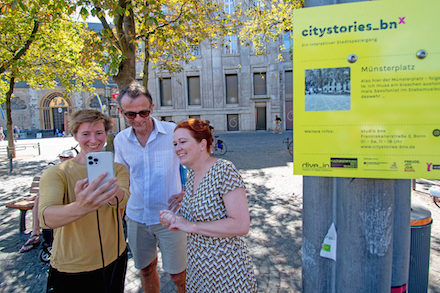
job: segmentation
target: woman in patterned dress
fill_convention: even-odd
[[[228,161],[211,157],[212,135],[208,123],[198,119],[190,119],[176,126],[174,134],[174,140],[175,151],[181,163],[190,167],[184,195],[180,210],[181,216],[165,210],[160,212],[161,225],[168,226],[170,230],[180,230],[188,233],[188,262],[186,282],[187,292],[256,292],[256,282],[252,263],[243,236],[249,232],[250,219],[244,183],[240,175],[234,165]]]

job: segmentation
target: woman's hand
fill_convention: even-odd
[[[123,192],[116,183],[117,178],[113,178],[106,182],[100,186],[98,186],[103,180],[106,177],[107,173],[103,173],[94,180],[89,184],[88,180],[87,178],[82,180],[77,181],[75,185],[75,189],[76,202],[78,206],[85,214],[98,209],[105,204],[115,202],[115,197],[123,197]]]
[[[168,227],[176,221],[176,217],[177,217],[174,213],[168,210],[161,210],[159,213],[160,218],[160,222],[164,227]]]
[[[177,231],[179,230],[185,232],[190,232],[191,223],[182,217],[175,214],[169,210],[162,210],[159,212],[160,218],[160,223],[165,227],[169,227],[170,232],[171,231]]]

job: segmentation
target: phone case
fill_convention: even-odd
[[[109,180],[114,177],[113,160],[113,156],[112,152],[93,152],[86,155],[86,160],[88,179],[89,184],[100,175],[105,172],[109,173],[100,184],[101,185]]]

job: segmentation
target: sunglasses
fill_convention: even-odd
[[[142,110],[138,112],[132,112],[130,111],[124,112],[124,115],[129,119],[135,119],[137,115],[138,115],[143,118],[145,118],[149,117],[151,111],[149,110]]]

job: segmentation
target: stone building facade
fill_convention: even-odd
[[[291,47],[290,39],[286,37],[288,43],[285,52],[280,52],[279,43],[272,43],[267,46],[265,55],[257,55],[252,52],[252,48],[245,46],[240,46],[237,39],[233,39],[234,44],[221,48],[213,48],[208,44],[202,43],[197,53],[197,58],[185,67],[182,72],[173,74],[152,69],[149,80],[148,87],[153,97],[155,116],[165,120],[179,121],[192,117],[209,120],[216,130],[223,131],[243,131],[266,130],[272,129],[276,114],[283,118],[283,129],[292,129],[293,124],[292,101],[293,80],[292,73],[292,62],[288,51]],[[277,57],[281,53],[285,61],[278,61]]]

